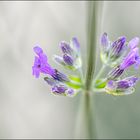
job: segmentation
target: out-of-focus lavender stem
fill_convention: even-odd
[[[98,14],[98,8],[99,2],[97,1],[89,1],[88,4],[88,31],[87,38],[88,42],[87,47],[87,68],[85,80],[85,84],[83,92],[81,99],[78,117],[77,120],[76,134],[76,138],[96,138],[96,134],[95,121],[95,109],[94,104],[92,96],[93,94],[91,88],[92,90],[92,83],[94,79],[93,78],[95,68],[96,50],[97,44],[96,46],[97,30],[97,16],[101,16],[99,15]]]
[[[85,89],[88,91],[90,91],[91,86],[93,78],[95,67],[96,51],[96,45],[97,29],[96,25],[97,21],[97,10],[98,2],[92,1],[90,2],[89,3],[89,17],[88,32],[87,38],[88,42],[87,59],[87,70],[86,74]],[[87,94],[90,92],[86,92]]]

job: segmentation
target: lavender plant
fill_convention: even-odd
[[[136,76],[135,75],[127,77],[126,78],[124,72],[128,70],[133,64],[137,70],[140,64],[139,47],[138,49],[139,38],[137,37],[134,38],[128,42],[126,42],[126,37],[123,36],[118,38],[117,40],[113,42],[108,39],[107,33],[104,33],[101,38],[101,45],[102,45],[100,53],[101,59],[103,63],[103,65],[101,69],[97,75],[93,80],[93,91],[102,92],[112,95],[117,96],[122,95],[126,95],[130,94],[134,92],[134,87],[137,82],[140,78]],[[80,49],[80,45],[77,38],[73,37],[69,44],[68,43],[64,41],[60,42],[59,46],[62,52],[62,56],[54,55],[54,59],[57,64],[59,64],[66,69],[74,73],[70,75],[65,74],[54,68],[48,63],[48,59],[43,50],[39,47],[38,46],[34,47],[34,51],[36,54],[33,67],[32,66],[33,74],[36,78],[39,78],[40,74],[41,73],[45,74],[44,80],[51,86],[51,93],[55,94],[56,95],[61,95],[65,96],[72,97],[78,94],[80,90],[84,89],[85,79],[83,78],[82,67],[82,63]],[[100,78],[100,75],[105,72],[104,71],[105,67],[109,67],[112,69],[105,76],[104,78]]]
[[[87,63],[87,68],[86,75],[83,75],[82,68],[82,59],[81,55],[80,44],[77,38],[75,36],[69,43],[64,41],[60,42],[59,47],[62,53],[61,56],[55,55],[53,56],[53,60],[64,68],[70,71],[71,74],[66,74],[59,70],[53,67],[49,64],[47,56],[39,46],[34,46],[34,51],[36,55],[34,60],[34,64],[32,67],[33,75],[37,78],[39,78],[40,74],[43,74],[45,82],[51,87],[51,94],[61,96],[73,97],[79,94],[83,95],[81,100],[79,118],[76,120],[78,125],[77,129],[78,133],[76,138],[96,138],[95,125],[94,120],[95,112],[93,115],[93,103],[92,105],[93,100],[90,95],[97,92],[110,95],[117,96],[128,95],[134,93],[136,84],[140,78],[134,74],[129,76],[125,76],[127,71],[132,66],[134,66],[134,69],[138,69],[140,64],[140,58],[138,45],[139,43],[139,39],[137,36],[128,42],[125,36],[120,37],[114,41],[111,41],[108,36],[107,33],[103,33],[100,40],[101,45],[100,50],[100,57],[102,62],[102,66],[100,70],[95,76],[94,72],[95,70],[96,52],[97,22],[96,24],[97,19],[98,7],[98,2],[91,1],[88,8],[89,10],[89,22],[87,40],[88,40],[87,49],[88,54]],[[105,72],[106,68],[111,68],[106,74]]]
[[[84,138],[92,138],[93,133],[95,139],[95,131],[94,133],[91,124],[92,120],[92,116],[90,108],[90,103],[89,92],[103,92],[105,94],[109,94],[114,96],[118,96],[131,94],[135,91],[134,87],[140,78],[135,75],[125,77],[125,73],[133,64],[135,69],[138,69],[140,64],[139,48],[138,47],[139,39],[138,36],[127,42],[125,37],[119,37],[116,41],[112,42],[108,39],[107,33],[104,33],[101,38],[101,45],[102,45],[100,53],[101,59],[103,63],[102,67],[95,78],[93,78],[91,91],[85,89],[86,82],[82,72],[82,62],[80,50],[80,45],[78,41],[75,37],[68,43],[64,41],[60,42],[59,46],[62,52],[62,56],[54,55],[55,62],[73,73],[69,75],[59,71],[59,70],[54,68],[48,63],[48,59],[42,49],[38,46],[34,47],[34,51],[36,54],[34,61],[34,64],[32,68],[33,74],[38,79],[41,73],[45,75],[44,79],[51,87],[51,93],[55,95],[73,97],[79,93],[83,93],[87,96],[84,96],[84,100],[82,101],[86,106],[83,116],[85,121],[84,124],[85,129],[81,131],[79,133],[80,136],[82,131],[85,133]],[[101,77],[106,67],[110,67],[111,69],[102,79]]]

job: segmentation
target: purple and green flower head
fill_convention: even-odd
[[[111,67],[119,63],[121,59],[125,53],[127,49],[126,41],[126,37],[124,36],[119,37],[118,39],[113,42],[109,40],[107,33],[104,33],[101,37],[101,46],[102,44],[101,51],[101,56],[100,54],[102,62],[106,64],[107,65],[111,66]]]
[[[135,37],[128,42],[125,36],[118,37],[115,41],[110,41],[106,32],[101,37],[101,46],[102,44],[100,55],[103,63],[102,67],[95,76],[93,80],[93,87],[91,90],[99,92],[103,92],[112,95],[116,96],[132,94],[135,90],[135,85],[139,80],[139,76],[131,76],[125,77],[125,72],[132,66],[134,66],[134,70],[137,71],[139,67],[140,63],[140,58],[138,44],[139,46],[139,38]],[[53,57],[54,61],[65,69],[69,71],[69,74],[65,74],[64,72],[57,69],[53,67],[49,64],[47,56],[44,52],[41,47],[35,46],[33,49],[35,53],[34,63],[32,67],[32,72],[34,77],[39,78],[41,73],[44,75],[44,79],[49,86],[51,86],[51,91],[54,95],[67,96],[72,97],[78,94],[80,90],[85,90],[85,80],[82,71],[82,62],[81,55],[80,44],[77,38],[73,37],[70,42],[62,41],[60,42],[58,47],[61,51],[61,55],[54,55]],[[110,72],[105,73],[105,68],[108,67],[112,69],[108,71]],[[100,76],[104,73],[104,77]]]
[[[70,96],[71,97],[77,94],[81,89],[82,85],[81,78],[77,76],[73,75],[67,75],[54,68],[49,64],[47,56],[43,51],[41,47],[37,46],[36,45],[33,49],[36,55],[34,59],[34,66],[33,64],[32,69],[33,75],[37,78],[39,78],[40,74],[41,74],[45,75],[44,79],[51,87],[52,93],[56,95]],[[71,71],[78,71],[78,69],[80,69],[82,65],[77,63],[77,60],[80,60],[82,63],[81,58],[80,51],[80,45],[77,39],[78,38],[72,38],[71,44],[64,41],[62,41],[59,45],[62,51],[62,56],[58,56],[56,55],[54,56],[54,60],[65,68],[70,70]]]
[[[94,89],[98,91],[99,90],[101,89],[108,94],[115,95],[113,96],[123,95],[127,95],[132,93],[135,91],[134,88],[134,87],[138,80],[139,82],[139,76],[132,76],[125,78],[125,74],[130,67],[133,66],[134,66],[134,70],[137,71],[139,67],[140,63],[140,58],[138,44],[139,46],[139,38],[137,37],[135,37],[128,42],[126,41],[126,37],[124,36],[119,37],[116,41],[113,42],[108,39],[107,33],[104,33],[101,37],[101,46],[102,44],[101,51],[101,58],[103,62],[103,68],[109,66],[111,67],[111,69],[104,78],[99,78],[101,79],[94,78],[96,79],[94,83]],[[101,76],[97,76],[98,78]]]

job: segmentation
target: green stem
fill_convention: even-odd
[[[77,124],[76,127],[75,138],[81,139],[85,138],[83,139],[87,139],[96,138],[96,133],[94,121],[93,123],[93,116],[92,114],[94,110],[94,106],[92,100],[94,99],[90,98],[93,96],[89,96],[92,94],[87,93],[89,94],[84,94],[84,93],[80,96],[82,96],[80,102],[80,109],[78,113],[78,116],[76,124]],[[94,124],[94,127],[91,126],[93,126]]]
[[[88,91],[90,91],[91,86],[93,78],[93,76],[95,68],[96,48],[96,31],[97,33],[96,29],[97,11],[96,9],[98,5],[97,6],[97,2],[93,1],[89,2],[90,5],[89,10],[91,17],[88,18],[90,18],[89,21],[88,39],[88,56],[87,67],[88,65],[87,69],[86,80],[85,85],[85,89]],[[88,92],[85,93],[88,94]]]
[[[95,125],[93,119],[94,121],[93,114],[93,106],[92,104],[93,100],[90,96],[91,86],[92,83],[95,66],[96,50],[96,18],[97,10],[96,12],[97,4],[99,2],[91,1],[87,3],[89,3],[89,7],[88,8],[90,13],[88,14],[90,15],[89,18],[88,41],[88,53],[87,70],[85,84],[85,90],[81,98],[80,110],[78,119],[76,120],[78,121],[77,124],[76,138],[95,138]]]
[[[85,84],[83,92],[81,99],[80,105],[80,109],[78,115],[79,115],[77,119],[76,136],[76,138],[84,138],[89,139],[96,138],[96,134],[95,119],[95,113],[94,100],[92,97],[93,94],[89,93],[91,92],[93,78],[95,67],[96,52],[97,28],[97,16],[101,17],[98,14],[98,3],[100,2],[94,1],[90,1],[88,2],[89,6],[88,8],[89,10],[89,17],[88,34],[87,38],[88,42],[87,55],[88,59],[87,60],[87,68],[86,75]]]
[[[95,76],[93,84],[95,84],[98,79],[100,78],[104,71],[106,67],[106,65],[102,65],[102,66],[96,77]]]

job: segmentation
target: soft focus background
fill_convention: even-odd
[[[40,78],[39,80],[35,79],[32,75],[31,67],[33,63],[34,55],[32,49],[35,44],[40,44],[49,57],[49,62],[54,66],[62,70],[62,68],[55,65],[51,58],[52,58],[53,54],[61,54],[58,45],[61,40],[69,41],[73,36],[77,36],[80,42],[83,54],[84,66],[84,71],[86,67],[85,61],[86,63],[87,35],[87,21],[88,17],[87,10],[87,6],[88,2],[80,1],[74,2],[70,1],[56,2],[20,2],[0,2],[0,138],[73,138],[80,95],[74,98],[57,97],[50,94],[50,87]],[[96,109],[96,125],[98,138],[140,138],[140,102],[139,83],[136,88],[136,92],[132,95],[121,97],[114,97],[103,94],[94,94]],[[113,40],[122,35],[127,35],[128,40],[133,37],[136,36],[140,37],[140,2],[110,2],[104,2],[104,4],[102,24],[99,35],[105,31],[109,34],[109,37]],[[101,65],[98,55],[97,56],[96,73]],[[99,54],[99,45],[96,53]]]

